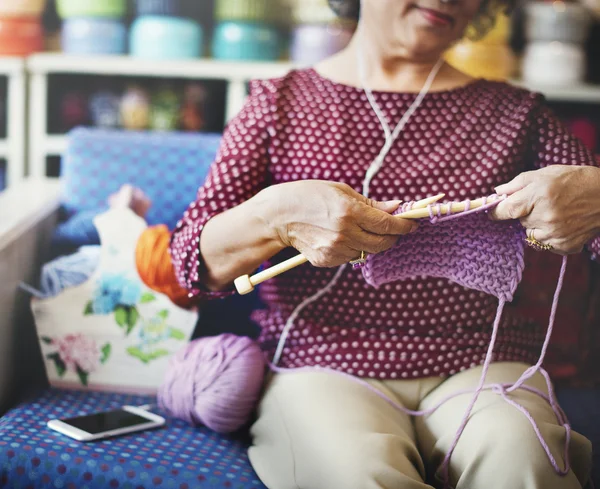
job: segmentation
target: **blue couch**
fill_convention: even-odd
[[[167,427],[161,430],[90,444],[81,444],[48,430],[45,426],[47,419],[78,415],[128,404],[137,405],[154,402],[147,397],[65,391],[45,388],[0,418],[0,487],[89,489],[118,488],[263,488],[249,464],[246,453],[248,443],[247,434],[226,437],[170,419]],[[80,129],[72,132],[69,146],[63,160],[64,213],[92,211],[103,206],[107,196],[126,182],[141,187],[155,203],[148,217],[150,224],[165,223],[172,228],[196,193],[215,155],[219,141],[219,135],[155,135],[119,133]],[[254,299],[233,298],[211,304],[202,311],[197,336],[217,334],[226,330],[249,335],[256,333],[247,319],[248,313],[255,305]],[[575,429],[600,444],[600,423],[595,419],[600,410],[600,391],[592,389],[558,391],[560,400]],[[596,464],[595,485],[600,488],[600,464]]]

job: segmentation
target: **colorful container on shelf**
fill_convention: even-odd
[[[216,0],[215,5],[215,19],[219,22],[233,21],[248,22],[254,22],[270,24],[277,24],[286,22],[289,16],[287,9],[287,0]]]
[[[122,54],[127,51],[127,30],[125,25],[121,20],[102,18],[71,18],[63,21],[62,36],[62,48],[65,53],[85,55],[113,55]]]
[[[191,83],[185,87],[180,119],[181,121],[181,128],[186,131],[200,132],[205,126],[204,105],[207,95],[205,88],[200,83]]]
[[[63,95],[60,106],[60,115],[61,127],[64,131],[68,131],[78,126],[85,125],[88,121],[88,101],[86,95],[80,91],[75,90],[66,93]]]
[[[136,0],[136,11],[138,16],[149,15],[181,16],[183,17],[187,15],[186,9],[184,4],[186,0]]]
[[[532,84],[562,87],[581,83],[585,80],[586,66],[585,40],[587,40],[591,23],[589,12],[581,5],[559,1],[555,1],[551,3],[534,2],[527,4],[526,35],[529,43],[526,47],[523,58],[522,75],[524,80]]]
[[[90,117],[93,125],[102,128],[116,128],[120,126],[120,105],[121,101],[118,95],[110,91],[101,91],[94,94],[90,99],[89,107],[90,109]]]
[[[224,60],[269,61],[275,61],[280,58],[282,41],[279,29],[269,25],[245,22],[223,22],[215,27],[213,38],[212,54],[215,59]]]
[[[336,21],[337,17],[331,8],[330,8],[328,0],[292,0],[291,4],[292,18],[294,24],[328,24]]]
[[[550,3],[542,2],[531,2],[526,5],[526,36],[529,42],[557,41],[574,44],[580,44],[586,41],[592,23],[589,12],[582,6],[576,3],[565,3],[558,0]]]
[[[126,91],[121,101],[121,121],[124,128],[131,130],[143,130],[148,128],[150,121],[150,101],[147,92],[138,86],[131,86]]]
[[[46,0],[0,0],[0,17],[14,17],[12,16],[21,17],[38,17],[42,15],[46,4]]]
[[[95,18],[99,17],[114,18],[120,18],[124,17],[127,11],[127,0],[56,0],[57,6],[57,10],[61,18],[65,19],[70,18],[81,17],[85,18],[90,17]]]
[[[0,18],[0,55],[11,56],[27,56],[43,49],[44,43],[43,29],[40,18],[20,17],[9,17],[5,18]]]
[[[203,35],[201,26],[193,20],[173,17],[155,16],[143,16],[136,19],[130,29],[130,52],[133,56],[150,59],[175,59],[196,58],[201,56]]]
[[[522,74],[524,80],[532,85],[545,86],[566,87],[579,84],[584,81],[586,68],[586,57],[583,45],[563,43],[556,41],[551,42],[535,42],[527,45],[523,59]]]
[[[150,129],[157,131],[173,131],[178,128],[181,104],[177,93],[173,90],[169,88],[163,88],[154,94],[151,100],[150,125]]]
[[[292,36],[290,48],[290,59],[295,63],[302,65],[312,65],[344,49],[349,43],[355,31],[355,24],[335,24],[333,23],[329,25],[323,24],[309,24],[296,26],[292,31]]]
[[[509,46],[501,44],[495,45],[484,45],[476,43],[464,42],[455,46],[446,56],[448,63],[475,78],[484,78],[490,80],[505,81],[511,77],[515,70],[516,66],[516,59]]]
[[[516,59],[509,45],[510,29],[510,19],[504,15],[500,15],[496,20],[495,26],[482,38],[476,41],[466,39],[458,43],[446,53],[445,58],[448,63],[471,76],[477,78],[484,78],[492,80],[505,81],[513,75],[516,67]]]

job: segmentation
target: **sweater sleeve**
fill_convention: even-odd
[[[578,138],[574,136],[558,118],[545,104],[541,103],[534,112],[533,119],[533,148],[533,164],[535,168],[542,168],[546,166],[559,164],[599,166],[599,161],[585,145]],[[592,258],[600,261],[600,235],[587,244],[588,249],[592,254]]]
[[[206,180],[198,192],[196,200],[190,205],[177,225],[171,238],[170,251],[177,278],[182,287],[188,290],[191,298],[198,302],[205,300],[222,297],[232,294],[233,290],[218,292],[209,292],[200,280],[203,263],[201,259],[200,244],[201,234],[207,222],[213,217],[248,200],[267,185],[269,154],[268,146],[276,109],[273,82],[256,81],[251,83],[251,91],[243,109],[228,125],[224,133],[216,159],[210,169]]]

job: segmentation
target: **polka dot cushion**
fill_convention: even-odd
[[[124,405],[141,405],[154,402],[151,397],[72,391],[48,390],[34,401],[20,405],[0,419],[0,488],[117,489],[149,489],[154,488],[177,489],[265,489],[249,465],[246,453],[247,445],[246,440],[223,437],[204,428],[194,428],[181,421],[169,419],[165,428],[94,443],[79,443],[49,429],[45,426],[49,419],[74,416],[118,408]]]
[[[166,224],[172,229],[185,210],[190,201],[194,200],[198,188],[204,180],[209,167],[214,160],[220,141],[220,135],[196,134],[175,134],[137,133],[91,129],[77,129],[70,134],[69,145],[63,159],[61,176],[64,184],[63,202],[68,211],[95,210],[105,207],[108,196],[126,183],[140,187],[153,201],[148,217],[149,225]]]

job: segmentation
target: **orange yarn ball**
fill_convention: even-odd
[[[169,252],[169,245],[171,235],[166,225],[160,225],[147,228],[139,238],[136,249],[136,265],[140,278],[150,289],[168,296],[172,302],[183,308],[190,308],[195,304],[188,296],[188,292],[180,286],[177,280]]]

